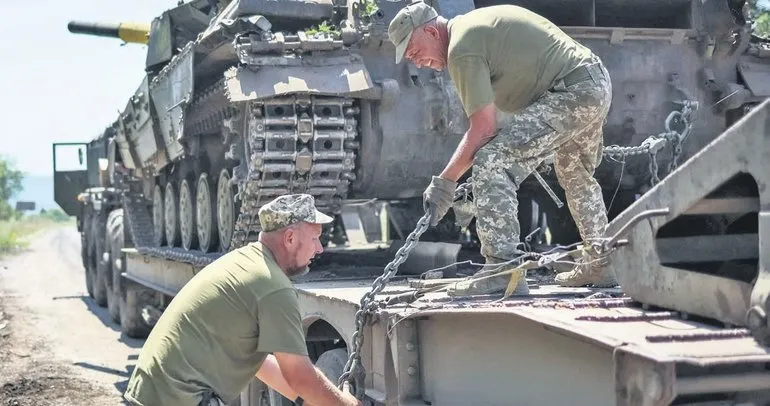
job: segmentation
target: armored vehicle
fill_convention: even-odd
[[[430,2],[446,18],[496,4],[519,4],[548,18],[603,59],[613,80],[613,103],[604,129],[605,159],[595,174],[604,190],[609,214],[613,269],[622,285],[620,289],[560,289],[545,282],[528,297],[449,298],[441,291],[472,267],[454,263],[458,258],[478,258],[474,224],[462,222],[461,202],[473,197],[470,177],[458,191],[458,206],[435,228],[426,227],[421,195],[433,175],[441,170],[469,125],[447,73],[394,63],[394,49],[387,36],[387,24],[407,1],[191,1],[162,12],[142,35],[141,24],[71,23],[69,30],[147,44],[146,76],[115,121],[87,145],[87,170],[56,173],[56,199],[71,215],[78,215],[89,290],[130,336],[145,336],[168,302],[198,270],[224,253],[254,239],[259,231],[257,210],[273,197],[288,193],[310,193],[335,222],[325,229],[326,252],[298,284],[311,359],[330,377],[355,380],[358,394],[377,404],[508,404],[513,396],[538,404],[677,404],[762,398],[768,389],[766,296],[761,283],[769,266],[759,245],[768,238],[768,136],[770,81],[770,42],[752,34],[744,0],[560,0],[538,1],[437,0]],[[521,184],[519,214],[533,278],[568,261],[579,238],[554,174],[546,164]],[[245,404],[280,404],[281,397],[256,383],[240,397]],[[541,385],[555,378],[558,388]]]

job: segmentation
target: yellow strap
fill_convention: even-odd
[[[446,284],[440,283],[435,284],[433,288],[419,289],[426,292],[438,292],[447,290],[451,286],[457,286],[458,283],[466,283],[502,276],[500,275],[511,274],[511,278],[508,284],[501,300],[508,298],[513,292],[521,277],[526,277],[522,271],[538,268],[542,266],[538,260],[528,260],[517,267],[511,268],[504,271],[482,276],[472,276],[465,278],[454,278],[448,279]],[[576,248],[562,254],[562,257],[571,256],[582,253],[583,248]],[[503,264],[495,264],[501,267],[507,266]]]
[[[502,300],[507,299],[514,291],[519,281],[522,277],[526,278],[526,271],[530,269],[534,269],[541,266],[537,260],[529,260],[517,267],[504,272],[511,272],[511,278],[503,295]],[[579,253],[583,250],[580,247],[567,252],[562,256],[571,256]]]

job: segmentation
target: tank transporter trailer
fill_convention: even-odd
[[[597,171],[611,219],[606,243],[619,288],[560,288],[550,283],[552,270],[568,265],[579,241],[561,190],[546,164],[521,186],[519,214],[528,255],[521,260],[533,285],[529,296],[448,297],[445,288],[476,269],[471,262],[478,258],[471,210],[472,182],[458,188],[458,205],[437,228],[427,228],[420,197],[431,176],[441,170],[468,124],[447,74],[393,63],[393,45],[387,40],[387,23],[407,1],[189,1],[162,13],[150,25],[71,22],[70,31],[116,38],[147,46],[146,76],[115,121],[91,142],[75,146],[86,169],[55,169],[55,200],[78,220],[88,291],[129,337],[144,337],[175,294],[205,265],[258,235],[257,208],[278,194],[312,193],[321,209],[337,219],[325,232],[326,251],[307,275],[297,278],[310,357],[333,381],[350,380],[366,404],[411,405],[526,404],[627,405],[709,405],[766,404],[770,399],[766,274],[768,270],[770,121],[770,44],[752,33],[743,1],[711,0],[640,1],[600,0],[507,1],[541,13],[600,55],[613,79],[613,103],[605,128],[605,160]],[[278,405],[291,404],[255,380],[232,405]],[[436,0],[431,3],[446,17],[498,3],[484,0]],[[54,144],[54,159],[73,145]]]

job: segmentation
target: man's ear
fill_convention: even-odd
[[[440,34],[438,28],[433,24],[426,24],[424,27],[424,32],[433,40],[437,40],[440,38]]]
[[[288,227],[284,232],[283,234],[283,238],[284,246],[287,247],[291,247],[294,243],[296,239],[295,231],[292,227]]]

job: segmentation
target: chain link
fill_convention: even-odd
[[[355,385],[356,395],[360,400],[363,395],[363,382],[354,382],[363,378],[363,367],[360,361],[360,353],[363,341],[363,327],[367,317],[372,315],[379,306],[374,297],[381,292],[389,281],[396,273],[399,266],[405,262],[410,252],[416,245],[420,236],[429,228],[432,210],[428,209],[418,221],[416,228],[407,237],[405,243],[397,252],[394,260],[386,266],[383,273],[373,282],[372,289],[361,297],[360,306],[355,315],[355,325],[356,329],[352,337],[351,351],[338,383],[341,388],[344,382],[349,381]],[[355,373],[360,370],[360,374]]]
[[[650,186],[654,186],[661,181],[657,159],[657,154],[665,145],[668,142],[672,143],[672,158],[667,167],[667,173],[670,173],[678,167],[678,161],[682,152],[682,144],[692,130],[693,120],[693,115],[698,109],[698,101],[686,100],[678,103],[683,105],[681,111],[675,110],[668,115],[665,121],[665,132],[655,135],[650,136],[643,141],[641,145],[633,147],[623,147],[615,145],[608,146],[603,149],[603,155],[610,157],[623,159],[627,156],[631,156],[647,154],[649,158],[648,167],[650,178]],[[675,124],[684,126],[680,132],[671,127]]]
[[[649,157],[648,168],[650,176],[650,186],[654,186],[661,181],[658,174],[659,170],[657,160],[657,152],[649,151]]]
[[[688,100],[683,102],[682,111],[675,114],[670,115],[666,122],[666,127],[667,131],[674,132],[677,136],[674,142],[672,154],[672,159],[668,166],[668,171],[669,173],[678,168],[678,161],[682,152],[682,144],[691,131],[693,122],[692,117],[698,108],[698,103]],[[681,132],[677,132],[671,129],[671,125],[674,121],[684,126]]]

